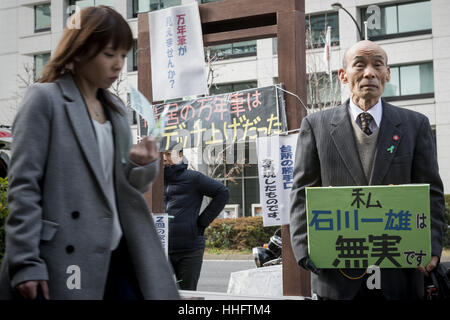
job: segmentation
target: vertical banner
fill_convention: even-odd
[[[365,268],[375,264],[381,268],[416,268],[420,265],[426,266],[431,259],[430,211],[429,184],[418,184],[416,185],[328,187],[306,187],[306,193],[308,244],[309,256],[318,268]]]
[[[258,167],[260,190],[260,201],[262,206],[263,222],[263,226],[274,226],[286,224],[290,222],[289,206],[290,192],[292,188],[296,146],[298,134],[291,134],[293,135],[282,136],[258,137],[256,142],[258,158]]]
[[[165,251],[166,255],[168,255],[168,214],[166,213],[159,213],[155,214],[152,214],[154,221],[154,222],[158,236],[160,239],[163,247]]]
[[[193,2],[188,4],[155,11],[149,13],[150,40],[152,77],[153,101],[160,101],[195,95],[207,94],[207,88],[205,72],[205,61],[200,16],[197,2]]]

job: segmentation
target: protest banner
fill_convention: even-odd
[[[205,63],[203,42],[198,3],[195,1],[188,4],[168,8],[150,12],[149,14],[151,62],[152,74],[152,87],[153,101],[160,101],[179,98],[186,96],[199,95],[207,93],[207,88],[205,70]]]
[[[260,189],[260,201],[262,206],[263,226],[273,226],[286,224],[290,224],[289,201],[292,187],[296,145],[298,134],[291,134],[293,135],[281,136],[261,137],[257,139],[258,169]]]
[[[260,136],[269,136],[283,133],[287,128],[285,110],[285,102],[282,90],[275,86],[264,87],[182,101],[156,105],[152,106],[157,120],[161,114],[166,114],[165,131],[161,144],[161,150],[171,150],[177,145],[181,144],[182,149],[218,144],[229,144],[238,142],[253,141]],[[147,131],[147,123],[141,119],[140,124],[141,135]]]
[[[382,268],[415,268],[419,265],[427,266],[431,258],[430,213],[429,190],[429,184],[378,186],[330,187],[306,187],[306,196],[308,241],[309,257],[318,268],[366,268],[374,264]]]
[[[161,241],[162,246],[165,251],[166,255],[168,255],[168,214],[166,213],[154,213],[152,215],[157,233]]]

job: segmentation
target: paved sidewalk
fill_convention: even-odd
[[[205,253],[204,256],[204,260],[254,260],[254,259],[252,254],[215,254]]]

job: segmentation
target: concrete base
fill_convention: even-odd
[[[277,265],[275,266],[271,266],[245,270],[231,273],[228,287],[227,294],[231,295],[248,296],[283,297],[282,272],[282,265]]]

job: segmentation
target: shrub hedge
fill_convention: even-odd
[[[261,246],[269,241],[270,238],[279,227],[263,227],[262,217],[240,217],[242,218],[230,219],[215,219],[205,231],[206,247],[209,248],[213,248],[233,250],[240,250],[251,249],[254,247]]]

